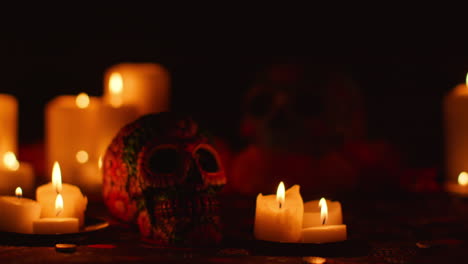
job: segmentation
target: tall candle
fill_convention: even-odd
[[[17,128],[18,104],[16,98],[10,95],[4,94],[0,94],[0,128],[1,126],[0,135],[0,157],[3,157],[5,153],[10,152],[17,153]]]
[[[299,191],[300,187],[298,184],[293,186],[285,192],[284,184],[281,182],[278,188],[276,195],[268,195],[264,196],[260,193],[257,197],[255,218],[254,233],[256,239],[269,241],[282,242],[299,242],[301,238],[303,215],[304,210],[302,198]]]
[[[105,102],[116,107],[124,105],[133,105],[137,107],[139,116],[151,113],[155,113],[169,110],[169,100],[170,96],[169,81],[170,83],[168,71],[159,64],[149,63],[124,63],[115,65],[108,69],[105,75],[104,82],[104,98]]]
[[[457,182],[458,175],[463,171],[468,171],[468,92],[468,88],[466,84],[460,84],[447,94],[444,100],[444,117],[445,139],[446,172],[446,176],[448,181],[455,183]],[[467,76],[467,82],[468,80],[468,74]]]
[[[16,188],[16,196],[0,196],[0,210],[1,214],[0,221],[0,230],[10,232],[25,233],[29,234],[33,233],[33,221],[39,219],[41,210],[41,207],[39,203],[33,200],[20,197],[22,196],[22,192],[21,188]]]
[[[99,157],[97,153],[98,134],[99,114],[100,100],[97,98],[89,97],[85,94],[81,94],[77,96],[60,96],[55,98],[47,104],[46,111],[46,138],[47,168],[51,170],[53,162],[58,161],[61,165],[64,181],[79,185],[83,178],[97,177],[97,162]],[[82,167],[89,163],[94,165],[94,171]]]
[[[57,161],[54,165],[52,175],[52,182],[38,187],[36,191],[36,200],[40,203],[42,208],[41,213],[41,218],[52,218],[57,217],[55,202],[57,198],[57,193],[59,193],[63,196],[64,206],[63,210],[60,215],[64,217],[78,218],[80,226],[83,226],[84,222],[84,214],[87,204],[87,198],[83,195],[78,187],[70,184],[62,184],[60,167]]]

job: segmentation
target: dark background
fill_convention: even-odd
[[[269,27],[267,36],[263,37],[264,31],[251,30],[246,36],[220,36],[217,32],[202,34],[197,31],[186,33],[178,32],[176,27],[165,30],[166,34],[158,35],[148,26],[144,28],[129,29],[120,37],[115,34],[107,39],[59,37],[48,38],[8,39],[0,40],[0,75],[1,81],[0,92],[14,94],[20,102],[19,139],[21,144],[39,143],[43,140],[44,106],[53,96],[83,92],[98,96],[102,94],[103,73],[111,65],[122,62],[156,62],[162,64],[170,71],[172,80],[172,109],[188,111],[197,116],[218,135],[226,138],[234,145],[238,142],[242,100],[245,93],[262,70],[273,63],[282,62],[296,62],[320,65],[336,65],[350,73],[364,95],[370,139],[382,139],[396,145],[402,152],[409,167],[441,166],[443,161],[442,99],[445,94],[457,84],[464,82],[468,66],[468,49],[453,36],[446,41],[441,41],[441,37],[429,34],[420,37],[411,31],[403,34],[387,31],[375,35],[373,31],[359,32],[344,30],[332,35],[325,29],[319,32],[294,30],[285,34],[275,34],[275,28]]]

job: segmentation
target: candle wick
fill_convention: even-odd
[[[62,211],[63,210],[58,210],[56,214],[57,218],[59,215]]]
[[[322,224],[323,225],[325,225],[326,218],[324,217]]]
[[[22,196],[18,194],[18,195],[15,196],[18,198],[18,199],[22,197]]]
[[[282,207],[282,203],[280,201],[279,206],[280,210]]]

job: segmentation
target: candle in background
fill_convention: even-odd
[[[18,107],[17,99],[13,96],[5,94],[0,94],[0,150],[0,157],[4,157],[5,153],[10,152],[17,153],[17,129]]]
[[[347,236],[347,232],[346,225],[340,224],[329,224],[328,211],[327,201],[323,198],[319,201],[320,215],[316,215],[319,220],[317,226],[310,226],[302,230],[302,242],[307,243],[327,243],[338,242],[346,240]]]
[[[169,100],[170,96],[169,79],[169,75],[166,69],[159,64],[149,63],[122,63],[111,67],[107,71],[104,78],[104,101],[109,104],[115,107],[119,107],[125,105],[131,105],[136,106],[139,116],[151,113],[163,112],[169,110]]]
[[[19,186],[15,191],[15,196],[0,196],[0,210],[1,214],[0,221],[0,230],[2,231],[22,233],[30,234],[33,233],[33,221],[39,219],[41,210],[41,207],[39,203],[33,200],[25,198],[22,198],[22,191]]]
[[[97,165],[99,156],[97,153],[98,133],[99,129],[96,125],[100,123],[99,112],[101,102],[98,98],[90,97],[83,93],[76,96],[58,96],[48,103],[46,107],[45,119],[46,123],[45,139],[46,143],[47,163],[46,169],[50,170],[54,161],[58,161],[61,165],[63,173],[64,181],[79,185],[89,181],[91,179],[99,177]]]
[[[446,180],[456,184],[459,173],[463,171],[468,171],[468,92],[468,86],[465,84],[460,84],[453,89],[444,99],[444,118],[446,162]],[[467,82],[468,80],[468,74],[467,76]]]
[[[464,171],[459,174],[457,182],[446,181],[445,185],[445,189],[449,192],[460,196],[464,196],[468,197],[468,173]]]
[[[100,132],[98,147],[98,155],[102,158],[108,146],[114,137],[122,127],[138,118],[138,110],[135,105],[127,104],[123,104],[122,97],[123,99],[123,83],[122,76],[118,73],[114,73],[108,80],[107,86],[106,86],[109,91],[107,100],[101,105],[100,112],[100,117],[101,121],[99,125],[99,134]],[[102,177],[99,178],[102,182]]]
[[[33,221],[33,232],[36,234],[54,234],[77,233],[79,230],[79,223],[78,218],[68,217],[63,217],[61,215],[65,208],[63,199],[61,194],[57,194],[55,202],[55,213],[56,217],[50,218],[43,218]]]
[[[0,194],[5,195],[14,191],[17,186],[22,186],[24,193],[32,196],[33,194],[35,181],[34,180],[34,172],[32,167],[30,164],[23,162],[18,162],[14,153],[12,152],[6,152],[3,157],[0,161]]]
[[[303,215],[303,201],[299,191],[300,187],[298,184],[293,186],[285,192],[283,183],[282,181],[278,187],[277,195],[268,195],[264,196],[260,193],[257,197],[255,218],[254,233],[256,239],[260,240],[280,242],[299,242],[301,238]]]
[[[57,198],[57,194],[59,193],[63,196],[64,204],[65,205],[60,215],[61,217],[72,218],[78,218],[80,227],[84,225],[84,215],[87,205],[87,198],[83,195],[78,187],[70,184],[62,183],[60,167],[58,162],[55,162],[53,167],[52,178],[52,182],[38,187],[36,191],[36,198],[42,207],[41,214],[41,218],[53,218],[57,217],[55,202]]]

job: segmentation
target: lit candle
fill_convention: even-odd
[[[38,219],[33,222],[33,232],[36,234],[54,234],[77,233],[79,230],[79,222],[78,218],[66,217],[62,217],[62,212],[63,214],[65,208],[63,199],[61,194],[57,194],[55,201],[55,213],[56,217],[50,218],[44,218]]]
[[[104,100],[109,104],[115,107],[119,107],[123,105],[132,105],[137,107],[139,116],[147,114],[161,112],[169,110],[169,99],[170,95],[169,84],[169,75],[166,69],[159,64],[149,63],[124,63],[115,65],[108,69],[105,75],[104,82]]]
[[[40,218],[41,207],[39,203],[33,200],[25,198],[22,198],[22,191],[19,186],[15,191],[15,196],[0,196],[0,211],[2,215],[0,218],[0,230],[2,231],[22,233],[30,234],[33,233],[33,221],[34,221]]]
[[[5,194],[12,193],[16,186],[20,186],[24,189],[24,193],[31,195],[33,194],[34,182],[34,172],[32,167],[29,163],[23,162],[20,163],[16,158],[15,154],[11,151],[4,153],[3,158],[0,163],[0,194]]]
[[[87,204],[87,198],[83,195],[78,187],[70,184],[62,183],[61,173],[59,163],[55,162],[53,167],[52,176],[52,182],[38,187],[36,191],[36,200],[40,203],[42,208],[41,213],[41,218],[52,218],[57,217],[55,202],[59,193],[63,196],[63,199],[66,206],[64,207],[62,212],[60,213],[61,217],[67,217],[78,218],[80,226],[83,226],[84,222],[84,214]]]
[[[453,89],[444,99],[444,117],[446,169],[446,173],[447,181],[454,183],[456,183],[460,172],[464,171],[468,171],[468,90],[468,86],[465,84],[460,84]],[[468,80],[468,74],[467,76],[467,82]]]
[[[347,234],[346,225],[340,224],[330,224],[328,221],[328,208],[326,200],[323,197],[319,202],[320,212],[320,216],[316,215],[320,222],[315,226],[310,226],[302,230],[302,242],[307,243],[327,243],[343,241],[347,239]]]
[[[447,191],[457,195],[464,196],[468,196],[468,173],[464,171],[459,174],[459,175],[456,183],[448,181],[445,185],[445,188]]]
[[[257,197],[255,219],[254,234],[256,239],[260,240],[280,242],[299,242],[301,238],[303,215],[304,211],[302,198],[299,191],[300,187],[298,184],[293,186],[285,192],[285,188],[283,182],[281,182],[278,187],[277,194],[264,196],[260,193]]]
[[[304,203],[304,215],[303,226],[304,228],[318,226],[322,225],[321,219],[320,215],[322,214],[321,206],[319,206],[321,200],[315,200]],[[327,200],[326,202],[328,210],[327,224],[332,225],[340,225],[343,223],[342,216],[342,211],[340,202],[336,201],[331,201]]]
[[[53,162],[57,161],[61,164],[61,168],[63,172],[64,181],[74,184],[80,185],[98,177],[97,161],[99,156],[97,153],[97,146],[99,133],[99,129],[98,125],[100,121],[99,112],[101,102],[100,98],[90,97],[86,93],[82,93],[77,96],[60,96],[55,98],[47,104],[45,116],[46,122],[46,138],[47,170],[51,169]]]

